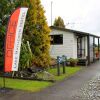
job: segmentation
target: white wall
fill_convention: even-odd
[[[72,57],[73,58],[77,58],[77,39],[74,33],[57,30],[53,29],[52,30],[50,34],[52,35],[57,34],[63,34],[63,45],[51,45],[50,52],[51,57],[57,58],[55,57],[65,55],[69,58]]]

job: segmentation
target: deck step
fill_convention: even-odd
[[[78,64],[78,65],[87,66],[88,63],[86,59],[79,59]]]

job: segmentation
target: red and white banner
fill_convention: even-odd
[[[5,62],[4,66],[5,68],[5,72],[16,71],[18,71],[19,58],[20,52],[21,41],[23,30],[24,25],[25,21],[28,8],[24,7],[19,7],[21,8],[16,9],[12,14],[9,20],[7,31],[6,35],[5,48]]]

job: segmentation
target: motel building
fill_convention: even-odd
[[[89,66],[89,64],[94,62],[100,58],[100,46],[99,48],[100,44],[99,46],[100,42],[100,38],[99,36],[84,32],[68,29],[56,27],[54,26],[50,26],[51,30],[50,37],[51,35],[51,42],[50,53],[51,57],[56,58],[58,57],[56,56],[59,56],[66,55],[68,59],[69,58],[78,58],[79,60],[80,66],[83,62],[83,64],[88,64]]]

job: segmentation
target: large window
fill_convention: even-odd
[[[63,35],[61,34],[59,35],[51,35],[51,44],[54,45],[59,45],[63,44]]]

